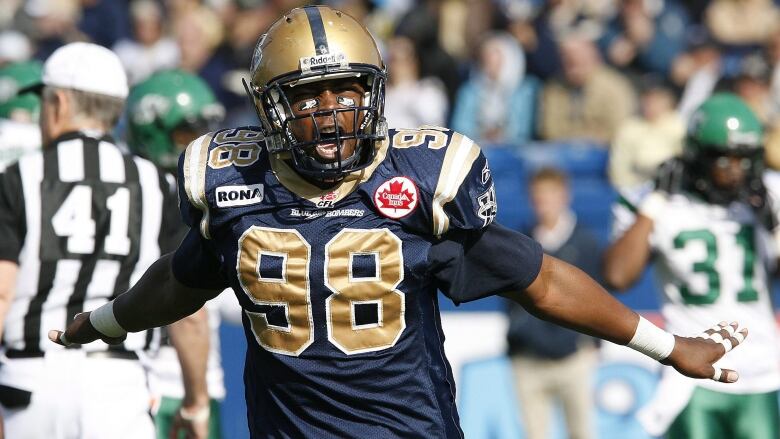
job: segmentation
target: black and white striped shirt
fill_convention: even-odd
[[[48,329],[64,328],[78,312],[92,310],[127,290],[161,254],[174,250],[182,235],[173,180],[147,160],[123,154],[110,137],[93,138],[81,133],[69,133],[59,138],[43,151],[25,156],[0,177],[0,259],[16,261],[19,265],[15,296],[5,320],[2,342],[5,349],[33,353],[61,348],[47,340]],[[134,350],[154,348],[159,342],[156,332],[130,333],[123,345],[109,347],[100,341],[84,346],[85,350]]]

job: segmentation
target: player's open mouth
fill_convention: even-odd
[[[343,129],[341,127],[331,126],[320,129],[320,135],[321,143],[318,143],[315,149],[317,154],[322,158],[332,160],[336,158],[337,150],[339,146],[336,141],[337,137],[337,133],[343,133]]]
[[[328,127],[324,127],[320,129],[320,138],[323,140],[333,140],[334,144],[337,136],[337,132],[342,134],[344,130],[340,127],[336,126],[330,126]]]

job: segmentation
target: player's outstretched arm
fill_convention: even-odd
[[[64,332],[57,330],[50,331],[48,335],[53,342],[64,345],[89,343],[99,339],[111,344],[119,343],[125,338],[127,332],[135,332],[169,324],[193,313],[202,307],[206,301],[220,293],[223,288],[215,289],[200,289],[187,286],[179,282],[172,273],[173,252],[163,256],[150,266],[140,280],[129,290],[112,301],[91,312],[78,314]]]
[[[519,303],[536,316],[579,331],[619,344],[628,346],[675,368],[684,375],[695,378],[708,378],[723,382],[735,382],[738,378],[737,371],[717,369],[713,364],[734,347],[741,343],[747,335],[747,329],[739,329],[736,322],[729,324],[723,322],[703,332],[700,336],[693,338],[673,335],[660,329],[620,303],[591,278],[578,268],[545,254],[539,274],[523,293],[514,293],[504,295]]]

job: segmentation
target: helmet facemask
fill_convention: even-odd
[[[763,148],[747,147],[725,151],[715,147],[709,148],[705,147],[699,154],[686,156],[686,165],[690,188],[703,197],[707,201],[714,204],[725,205],[744,197],[744,193],[750,193],[763,185],[761,180],[764,169]],[[714,178],[717,167],[725,168],[731,165],[727,162],[734,158],[739,160],[743,175],[740,182],[729,185],[718,185]]]
[[[362,169],[371,164],[376,154],[376,143],[387,137],[387,126],[383,115],[386,73],[374,66],[354,64],[350,65],[331,65],[305,73],[295,72],[273,80],[264,88],[246,84],[247,91],[253,99],[264,133],[269,153],[287,153],[295,169],[304,176],[321,181],[341,180],[348,173]],[[346,103],[336,108],[315,111],[300,115],[295,115],[289,93],[297,86],[325,81],[351,78],[360,82],[364,90],[361,102]],[[299,139],[294,133],[293,125],[307,119],[311,120],[314,129],[312,140]],[[354,132],[345,132],[339,128],[333,133],[323,133],[322,126],[339,126],[340,113],[346,113],[353,121]],[[314,150],[319,146],[336,142],[336,160],[326,162],[319,160]],[[341,156],[345,141],[356,141],[354,152],[348,157]]]

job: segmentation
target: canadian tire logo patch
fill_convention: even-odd
[[[381,213],[389,218],[398,219],[410,214],[417,206],[418,202],[418,191],[416,185],[411,179],[402,176],[391,179],[385,182],[376,189],[374,196],[374,201],[376,206]]]

